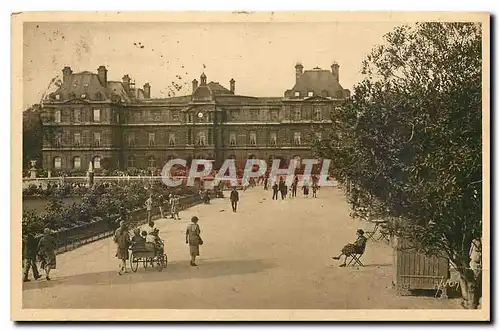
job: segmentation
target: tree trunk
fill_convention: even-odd
[[[467,309],[478,309],[479,304],[479,300],[482,295],[482,288],[481,284],[482,274],[480,271],[476,276],[473,271],[469,269],[461,269],[465,271],[460,272],[460,285],[463,299],[462,306]]]

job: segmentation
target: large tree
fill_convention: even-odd
[[[46,141],[52,144],[56,136],[61,133],[61,129],[56,126],[46,126],[42,125],[51,121],[47,118],[47,114],[43,112],[43,107],[39,104],[35,104],[23,112],[23,169],[27,169],[30,168],[30,160],[37,160],[37,167],[42,168],[42,152],[43,142]]]
[[[415,248],[427,253],[441,255],[449,259],[460,273],[464,299],[468,306],[476,309],[480,292],[480,275],[473,273],[469,267],[469,252],[472,240],[482,236],[482,146],[481,142],[482,84],[481,24],[429,22],[397,27],[385,36],[385,43],[373,49],[362,65],[363,80],[355,86],[353,96],[341,111],[335,114],[333,124],[329,131],[330,139],[319,143],[316,149],[319,156],[331,159],[334,175],[346,188],[348,199],[358,213],[395,220],[392,230]]]
[[[41,154],[43,138],[42,122],[41,115],[41,110],[38,105],[34,105],[28,109],[23,112],[23,169],[29,168],[30,160],[38,160],[38,166],[42,165],[41,164]]]

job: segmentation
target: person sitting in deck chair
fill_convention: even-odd
[[[367,239],[364,235],[364,231],[362,229],[358,229],[356,233],[358,237],[354,243],[350,243],[344,246],[342,250],[340,255],[332,257],[332,259],[339,260],[342,255],[344,255],[345,259],[343,264],[339,265],[339,267],[344,267],[346,266],[347,258],[356,254],[362,254],[364,251],[366,245]]]

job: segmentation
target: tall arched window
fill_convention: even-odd
[[[73,158],[73,168],[76,169],[80,169],[81,167],[81,158],[77,156]]]
[[[101,158],[99,156],[95,156],[93,159],[93,165],[94,169],[100,169],[101,167]]]
[[[156,168],[156,160],[154,156],[150,156],[148,160],[148,164],[149,168]]]
[[[127,167],[130,168],[135,168],[136,166],[136,159],[134,155],[129,155],[128,158],[127,163]]]
[[[53,160],[53,164],[55,169],[61,169],[62,167],[62,158],[58,156],[55,156]]]

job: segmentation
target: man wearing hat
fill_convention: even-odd
[[[342,250],[340,255],[332,257],[332,259],[339,260],[342,255],[344,255],[345,259],[343,264],[339,265],[339,267],[344,267],[346,266],[346,262],[348,257],[354,254],[362,254],[364,251],[366,245],[367,239],[364,235],[364,231],[362,229],[358,229],[356,233],[358,237],[354,243],[350,243],[344,246]]]
[[[121,262],[120,266],[119,275],[127,272],[126,267],[126,262],[129,257],[129,252],[128,250],[131,243],[130,238],[127,227],[124,221],[120,221],[120,226],[115,232],[114,241],[117,245],[117,251],[116,256]]]
[[[50,280],[50,273],[51,269],[56,269],[56,256],[55,251],[57,248],[57,243],[55,239],[51,234],[52,232],[49,228],[45,228],[43,236],[40,238],[37,249],[42,261],[41,264],[41,268],[45,269],[46,275],[46,280]]]

